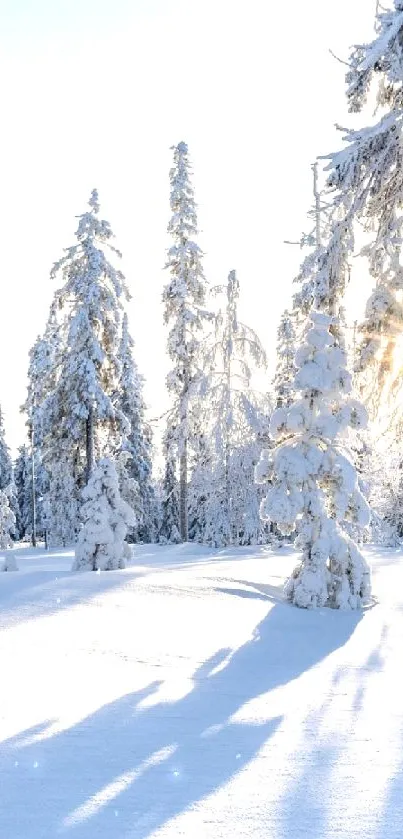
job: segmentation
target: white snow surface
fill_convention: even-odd
[[[19,573],[0,576],[0,837],[7,839],[176,839],[180,837],[208,839],[401,839],[403,828],[403,705],[400,693],[403,627],[403,559],[401,549],[369,550],[376,603],[365,611],[300,610],[282,601],[282,584],[296,564],[292,549],[239,548],[216,551],[192,545],[163,546],[135,546],[130,567],[121,571],[70,573],[73,551],[16,550]]]

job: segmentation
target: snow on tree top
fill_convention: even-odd
[[[89,205],[95,213],[98,213],[100,208],[99,201],[98,191],[97,189],[93,189],[89,200]]]

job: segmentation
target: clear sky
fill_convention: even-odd
[[[0,398],[5,414],[7,439],[13,450],[24,440],[24,425],[18,409],[25,397],[28,350],[43,328],[54,288],[48,272],[73,239],[77,215],[84,211],[92,187],[99,189],[102,213],[115,231],[132,297],[129,312],[139,368],[147,378],[145,395],[154,417],[164,408],[165,341],[160,301],[169,214],[170,145],[185,139],[192,159],[206,274],[212,284],[224,282],[229,271],[236,267],[241,284],[241,317],[258,332],[268,351],[272,352],[278,319],[291,294],[291,283],[301,256],[299,249],[284,245],[284,239],[297,239],[309,227],[305,217],[311,201],[311,161],[341,144],[333,123],[351,124],[344,98],[344,67],[333,59],[328,48],[346,59],[350,45],[372,38],[375,0],[295,0],[273,3],[266,0],[0,0],[1,153],[0,224],[1,258]]]

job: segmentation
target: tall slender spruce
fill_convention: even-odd
[[[266,366],[266,353],[256,333],[238,319],[239,287],[236,271],[230,271],[226,286],[216,289],[227,297],[225,305],[216,317],[214,334],[206,343],[203,354],[204,375],[193,425],[202,426],[210,441],[202,444],[200,463],[196,462],[192,482],[193,509],[192,514],[194,532],[199,532],[199,539],[215,544],[236,544],[257,541],[260,528],[258,509],[258,490],[252,484],[253,469],[258,455],[258,437],[262,430],[261,400],[251,386],[253,369]]]
[[[112,244],[113,234],[109,223],[99,217],[99,204],[97,190],[92,191],[89,202],[89,210],[80,216],[76,236],[77,241],[53,267],[52,276],[62,278],[63,284],[58,293],[59,306],[63,307],[64,313],[66,340],[60,372],[55,391],[53,403],[56,408],[58,424],[62,426],[66,435],[75,441],[84,454],[86,482],[92,470],[96,454],[102,449],[108,430],[116,423],[117,415],[112,398],[115,391],[119,375],[118,356],[122,310],[122,302],[129,297],[123,274],[109,260],[109,256],[119,260],[121,254]]]
[[[285,309],[281,317],[277,333],[277,361],[273,385],[276,407],[287,407],[293,402],[293,392],[292,388],[295,375],[295,369],[294,360],[296,348],[296,335],[294,326],[292,313]]]
[[[168,389],[173,398],[172,424],[175,429],[175,441],[179,462],[180,536],[185,542],[188,538],[188,457],[190,430],[189,425],[190,404],[199,374],[198,361],[199,346],[207,314],[205,310],[206,284],[202,266],[202,252],[196,241],[198,231],[196,210],[187,145],[183,141],[173,148],[174,159],[170,174],[170,206],[172,214],[167,230],[172,238],[172,244],[168,251],[166,267],[171,277],[163,291],[164,319],[169,328],[168,353],[173,365],[167,379]]]
[[[53,267],[51,277],[61,282],[56,290],[44,336],[38,339],[30,354],[29,386],[25,407],[29,429],[34,431],[34,445],[35,475],[39,464],[44,464],[49,477],[49,488],[44,504],[46,508],[51,541],[55,544],[65,544],[74,540],[78,532],[80,493],[90,474],[96,458],[118,447],[123,420],[120,409],[114,402],[118,386],[120,369],[118,356],[123,304],[129,297],[123,274],[115,265],[121,255],[113,245],[113,234],[109,223],[100,217],[98,195],[96,189],[91,193],[88,211],[79,216],[76,241]]]

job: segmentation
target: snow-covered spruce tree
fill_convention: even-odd
[[[118,416],[112,400],[119,378],[118,352],[119,348],[122,302],[129,297],[123,274],[113,266],[107,257],[111,255],[120,258],[120,253],[112,246],[113,233],[108,222],[99,218],[98,192],[93,190],[89,202],[89,210],[80,216],[76,235],[77,243],[67,249],[65,254],[52,270],[52,277],[62,276],[63,284],[58,293],[58,304],[62,309],[63,329],[66,339],[58,379],[53,393],[45,403],[51,435],[53,429],[58,428],[58,445],[63,438],[71,451],[75,448],[80,451],[80,458],[84,464],[86,480],[90,475],[95,457],[103,448],[109,433],[114,433]]]
[[[135,522],[137,525],[137,519],[141,509],[139,489],[138,482],[130,475],[130,466],[131,456],[128,451],[122,450],[117,453],[113,459],[114,464],[118,475],[119,487],[120,492],[123,499],[131,508],[134,514],[134,522],[128,533],[128,541],[133,541],[133,534],[135,530]]]
[[[18,460],[20,479],[18,497],[26,496],[23,502],[22,538],[29,535],[34,543],[36,533],[41,537],[45,537],[45,530],[51,529],[54,544],[67,544],[74,538],[77,525],[77,503],[75,504],[74,521],[69,523],[68,514],[72,506],[72,483],[68,481],[64,491],[60,495],[63,485],[60,481],[62,465],[65,461],[64,450],[66,443],[64,431],[54,423],[53,399],[60,371],[65,343],[63,332],[63,324],[60,318],[59,291],[55,292],[43,336],[38,336],[29,354],[28,381],[27,396],[21,410],[25,414],[29,440],[29,449],[26,453],[26,464]],[[56,507],[65,509],[66,514],[59,517],[63,519],[62,536],[56,517],[52,514]],[[27,472],[24,481],[24,488],[21,484],[23,473]],[[34,528],[34,504],[36,525]],[[49,514],[45,516],[45,507]],[[66,541],[66,532],[70,535]],[[63,440],[62,447],[59,440]],[[51,483],[48,476],[52,476]]]
[[[261,452],[261,446],[257,441],[252,439],[233,448],[231,452],[231,480],[230,518],[229,520],[222,466],[217,460],[205,463],[201,462],[192,477],[190,488],[190,520],[192,524],[191,536],[193,540],[216,547],[220,547],[230,545],[246,545],[267,543],[270,537],[268,528],[260,516],[260,505],[263,495],[260,487],[254,487],[254,471]]]
[[[282,314],[277,333],[277,361],[273,385],[276,407],[287,407],[292,403],[293,399],[292,385],[295,375],[295,371],[294,360],[296,348],[296,338],[292,315],[287,309]]]
[[[260,508],[264,494],[261,486],[254,485],[254,477],[255,469],[261,455],[262,447],[257,439],[252,439],[236,447],[232,454],[232,469],[234,476],[239,476],[239,480],[232,498],[232,518],[234,523],[233,530],[233,542],[238,545],[266,544],[277,537],[273,528],[272,532],[267,523],[260,517]]]
[[[72,570],[76,571],[99,570],[103,571],[120,569],[125,567],[127,558],[130,554],[130,550],[125,540],[128,530],[134,523],[134,513],[127,503],[120,496],[118,476],[116,469],[111,459],[103,457],[92,471],[89,481],[83,492],[84,503],[81,509],[81,515],[83,522],[83,526],[79,534],[75,554],[75,559]]]
[[[7,549],[11,547],[12,543],[12,536],[15,532],[16,518],[13,511],[10,506],[9,497],[7,491],[0,490],[0,551],[6,551],[4,556],[0,558],[0,571],[16,571],[17,569],[15,558],[12,553],[8,553]]]
[[[371,540],[379,544],[394,546],[398,545],[403,536],[403,463],[401,453],[401,443],[389,439],[381,451],[373,448],[368,467],[367,491],[371,506],[372,515],[370,528]]]
[[[49,496],[46,500],[49,513],[50,540],[54,544],[63,544],[74,539],[78,528],[80,491],[88,478],[94,459],[105,452],[117,449],[123,420],[113,401],[118,387],[119,371],[118,353],[120,337],[122,302],[128,295],[123,275],[108,259],[121,256],[112,244],[113,235],[109,223],[99,217],[98,195],[94,189],[89,200],[89,210],[80,216],[76,236],[77,241],[53,267],[51,277],[61,278],[62,284],[56,293],[58,349],[53,367],[54,379],[41,404],[44,444],[44,463],[49,476]]]
[[[235,271],[231,271],[226,286],[220,289],[226,294],[226,306],[217,316],[214,336],[205,344],[203,356],[204,375],[199,392],[199,400],[194,411],[210,438],[209,453],[203,467],[195,468],[192,478],[192,497],[203,499],[201,513],[204,523],[203,541],[217,545],[248,543],[258,541],[258,534],[261,528],[258,499],[259,491],[253,484],[253,469],[259,454],[256,444],[261,428],[262,415],[258,397],[251,387],[252,368],[266,365],[265,352],[259,339],[254,331],[238,320],[239,283]],[[251,510],[255,509],[255,519],[252,525]],[[193,519],[197,521],[197,509],[193,513]]]
[[[0,407],[0,490],[4,490],[13,481],[13,472],[12,461],[8,447],[5,441],[5,435],[3,414]]]
[[[14,482],[13,467],[9,449],[5,440],[5,434],[3,414],[0,407],[0,490],[4,492],[8,501],[8,505],[11,509],[13,521],[10,526],[9,534],[15,540],[18,536],[18,532],[16,526],[16,522],[18,515],[18,503],[17,494]]]
[[[213,472],[214,466],[213,457],[213,442],[209,433],[209,429],[205,427],[205,417],[202,411],[196,413],[197,403],[192,414],[192,420],[195,445],[190,465],[191,477],[189,484],[189,540],[203,543],[207,538],[209,510],[209,498],[213,491]]]
[[[12,533],[14,532],[15,524],[15,516],[10,506],[9,497],[6,491],[2,490],[0,492],[0,549],[4,550],[12,545]]]
[[[73,544],[76,540],[79,529],[80,493],[85,483],[79,477],[82,473],[82,463],[78,469],[73,459],[69,459],[68,453],[61,456],[58,462],[54,457],[48,465],[49,471],[49,491],[44,500],[44,512],[49,544],[54,547],[60,546],[64,547]]]
[[[35,449],[35,456],[38,451],[40,457],[43,448],[47,416],[44,406],[45,401],[55,389],[61,362],[62,344],[63,345],[61,327],[58,321],[58,291],[53,299],[43,336],[39,335],[29,353],[28,378],[27,396],[21,410],[27,417],[28,436]]]
[[[348,609],[358,608],[367,602],[370,594],[370,573],[366,562],[355,544],[342,528],[343,521],[352,521],[364,527],[369,523],[369,508],[358,487],[357,474],[354,464],[338,439],[349,427],[358,428],[366,421],[365,411],[359,403],[350,397],[351,377],[346,368],[346,357],[343,347],[332,332],[334,319],[323,312],[312,311],[303,342],[297,351],[295,361],[297,370],[294,386],[299,396],[290,407],[277,409],[272,416],[271,432],[277,444],[276,448],[262,457],[255,478],[262,483],[268,480],[272,482],[262,506],[262,517],[275,521],[281,532],[287,534],[296,529],[298,534],[296,545],[302,552],[302,559],[284,588],[287,598],[297,606],[310,608],[320,606]]]
[[[52,471],[53,465],[59,471],[59,452],[55,451],[54,440],[57,435],[52,420],[52,413],[49,409],[49,403],[53,396],[60,370],[64,343],[62,331],[62,325],[59,321],[59,306],[58,291],[55,292],[43,336],[38,336],[29,354],[28,381],[27,396],[21,411],[25,413],[29,442],[29,463],[30,477],[26,483],[25,495],[29,492],[31,510],[28,515],[28,504],[25,500],[24,527],[24,537],[30,532],[33,544],[37,535],[43,537],[47,528],[44,511],[49,501],[49,483],[48,476]],[[66,507],[70,500],[66,494]],[[21,462],[21,474],[24,469]],[[29,481],[31,485],[28,490]],[[44,465],[46,460],[46,470]]]
[[[120,412],[126,419],[122,432],[122,451],[128,454],[124,467],[125,475],[122,470],[121,486],[122,496],[129,504],[135,501],[136,524],[130,536],[135,541],[153,542],[156,538],[156,504],[155,493],[152,481],[152,437],[151,428],[145,417],[146,408],[143,397],[143,378],[139,373],[133,355],[134,342],[129,332],[127,313],[123,318],[119,355],[120,371],[116,402]],[[124,486],[126,487],[131,498],[126,497]],[[133,493],[134,481],[137,488],[135,495]],[[123,470],[123,462],[120,469]]]
[[[27,532],[31,532],[32,524],[32,471],[31,460],[27,446],[25,444],[19,447],[18,454],[14,468],[14,478],[18,503],[18,512],[16,518],[16,528],[20,541],[25,539]]]
[[[32,455],[25,444],[20,446],[14,468],[14,476],[15,490],[17,498],[16,529],[19,540],[32,539],[34,527],[34,515],[33,484],[35,484],[35,503],[36,533],[39,538],[44,538],[47,524],[45,514],[45,498],[49,490],[47,473],[40,460],[40,450],[36,450],[34,465],[34,477],[32,473]]]
[[[175,430],[169,419],[168,424],[163,443],[164,449],[165,465],[165,469],[162,488],[162,501],[161,524],[159,534],[159,542],[176,544],[181,541],[181,537],[179,529],[180,523],[179,489],[176,473],[177,458],[174,441],[175,434]]]
[[[192,397],[198,377],[198,351],[203,330],[208,314],[204,308],[207,286],[202,267],[202,252],[195,240],[198,232],[196,210],[187,145],[183,141],[173,148],[174,162],[170,174],[170,205],[172,214],[168,227],[173,243],[168,252],[166,267],[170,274],[170,279],[163,291],[164,321],[169,326],[168,353],[173,365],[167,379],[167,387],[174,400],[173,423],[176,430],[176,444],[179,460],[180,535],[183,541],[188,540],[188,452],[190,441],[189,412]]]
[[[403,231],[403,131],[402,113],[403,93],[403,6],[400,0],[395,0],[392,9],[386,10],[378,3],[376,15],[376,36],[371,43],[355,47],[351,53],[347,75],[347,95],[350,111],[356,113],[363,111],[367,105],[368,119],[373,115],[373,101],[368,102],[370,90],[376,90],[377,102],[382,115],[376,123],[358,130],[345,131],[346,149],[328,156],[330,173],[328,179],[329,189],[337,189],[339,194],[352,196],[354,217],[361,222],[371,239],[361,251],[369,260],[369,269],[375,286],[367,304],[365,319],[359,328],[362,338],[357,370],[366,373],[365,393],[371,396],[369,400],[374,417],[384,399],[386,383],[397,389],[401,386],[400,364],[396,369],[393,383],[389,381],[396,352],[396,345],[403,331],[403,269],[400,262],[400,254]]]

